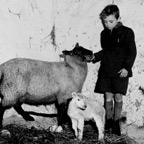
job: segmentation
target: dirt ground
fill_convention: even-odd
[[[36,120],[31,122],[27,122],[20,116],[14,115],[10,117],[4,119],[3,125],[5,126],[11,124],[13,124],[23,126],[27,128],[32,128],[32,127],[36,128],[40,130],[43,129],[47,129],[54,124],[56,124],[56,117],[51,118],[40,116],[34,117],[35,119]],[[137,126],[132,125],[128,125],[125,123],[126,124],[122,124],[122,133],[126,135],[131,138],[139,144],[144,144],[144,127],[140,128],[135,127]]]

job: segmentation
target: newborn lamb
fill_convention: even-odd
[[[80,140],[82,140],[83,136],[84,121],[90,120],[94,120],[98,129],[99,134],[98,139],[98,140],[103,141],[104,135],[105,116],[105,110],[103,106],[95,100],[90,99],[86,98],[83,94],[74,92],[72,94],[72,98],[69,104],[67,113],[70,118],[72,123],[72,127],[75,133],[75,136]]]

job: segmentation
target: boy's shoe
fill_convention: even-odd
[[[106,119],[105,127],[105,131],[107,134],[111,134],[112,133],[113,123],[113,119],[112,118],[110,119]]]
[[[112,133],[116,135],[121,136],[121,134],[120,121],[118,120],[114,121],[113,122]]]

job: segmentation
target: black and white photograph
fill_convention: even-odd
[[[0,144],[144,144],[144,0],[48,0],[0,0]]]

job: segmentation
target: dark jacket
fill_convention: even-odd
[[[105,28],[101,33],[101,44],[102,50],[94,54],[95,56],[93,63],[100,61],[101,61],[101,63],[99,71],[99,76],[104,76],[117,77],[119,76],[118,72],[123,68],[126,68],[124,69],[128,70],[128,77],[131,77],[132,75],[132,67],[134,63],[136,56],[137,52],[136,49],[135,38],[133,30],[127,27],[122,25],[122,23],[118,23],[118,25],[114,28],[112,32],[109,30]]]

